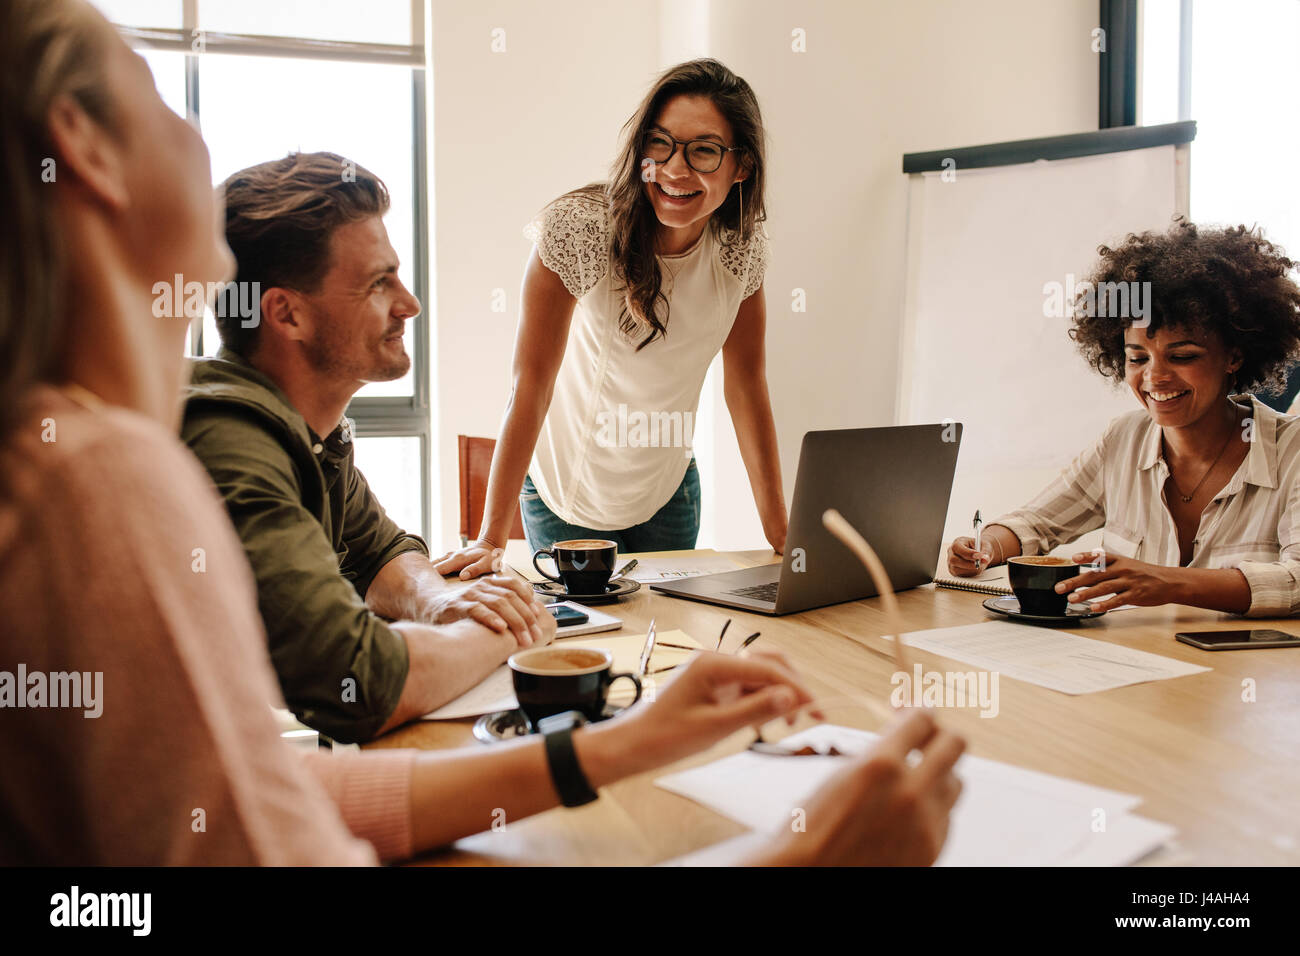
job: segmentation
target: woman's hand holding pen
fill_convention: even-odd
[[[690,660],[671,680],[661,684],[653,700],[646,699],[629,709],[627,713],[591,729],[593,737],[606,736],[621,761],[634,761],[636,765],[623,768],[625,772],[636,773],[664,765],[702,751],[739,730],[785,716],[791,721],[799,709],[812,703],[812,697],[786,659],[780,653],[752,651],[743,657],[705,652]]]
[[[989,525],[982,528],[980,549],[976,550],[974,537],[964,536],[954,539],[947,552],[948,572],[956,576],[975,576],[990,568],[1004,563],[1006,559],[1021,554],[1019,540],[1010,530],[998,525]]]
[[[901,715],[866,754],[846,759],[844,767],[805,802],[806,830],[788,829],[748,862],[764,865],[928,866],[936,860],[947,836],[950,813],[963,788],[953,769],[965,748],[965,740],[939,727],[929,711],[912,709]]]
[[[959,576],[972,576],[981,573],[993,564],[993,558],[990,552],[996,549],[990,547],[987,535],[981,543],[981,550],[976,550],[974,537],[964,536],[954,539],[948,551],[948,573]]]

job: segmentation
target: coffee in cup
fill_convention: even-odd
[[[642,690],[639,678],[633,673],[612,673],[613,655],[609,650],[592,648],[547,646],[518,652],[508,659],[517,701],[531,731],[535,731],[538,721],[552,715],[575,710],[581,712],[590,722],[602,719],[611,685],[620,678],[630,679],[636,688],[632,704],[640,699]]]
[[[617,562],[617,544],[612,541],[597,539],[575,539],[554,543],[550,549],[538,549],[533,555],[533,563],[538,572],[550,580],[563,585],[567,593],[573,595],[600,595],[605,593]],[[537,562],[542,555],[551,557],[556,566],[558,577],[545,571]]]
[[[1014,556],[1007,560],[1009,583],[1018,601],[1022,613],[1043,616],[1060,616],[1065,614],[1068,604],[1068,594],[1055,592],[1056,583],[1078,576],[1082,570],[1081,565],[1070,559],[1048,555]]]

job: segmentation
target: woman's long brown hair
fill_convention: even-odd
[[[103,74],[104,43],[92,8],[68,0],[6,0],[0,7],[0,170],[0,219],[6,226],[0,233],[0,441],[6,437],[16,422],[25,395],[33,385],[54,376],[63,338],[66,312],[77,304],[65,300],[62,280],[64,260],[55,195],[60,171],[47,127],[51,106],[60,95],[71,96],[92,119],[111,129],[114,120]]]
[[[727,120],[732,130],[733,146],[743,150],[734,154],[749,172],[743,183],[733,184],[724,202],[713,214],[709,225],[720,242],[732,243],[746,242],[765,219],[765,134],[757,98],[749,84],[717,60],[705,58],[678,64],[661,75],[623,128],[623,144],[606,183],[592,183],[569,194],[608,203],[610,222],[610,268],[614,278],[625,289],[619,329],[630,338],[642,337],[638,350],[667,333],[669,302],[663,291],[656,246],[659,221],[644,190],[641,162],[643,138],[669,100],[681,95],[707,97]]]

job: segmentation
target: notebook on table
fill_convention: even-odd
[[[944,573],[936,573],[934,580],[935,586],[999,596],[1007,596],[1013,593],[1009,583],[1006,565],[1002,565],[971,577],[957,577]],[[1090,603],[1096,604],[1104,601],[1113,595],[1103,595],[1090,599]],[[1134,609],[1137,605],[1123,604],[1110,610],[1115,611]]]
[[[946,560],[940,573],[936,573],[934,580],[935,586],[994,595],[1010,595],[1012,591],[1009,582],[1006,565],[1002,565],[971,577],[957,577],[946,573]]]

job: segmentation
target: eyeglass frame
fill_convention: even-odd
[[[727,152],[744,152],[746,147],[728,147],[714,140],[702,138],[693,139],[688,141],[680,141],[662,129],[655,128],[646,130],[642,137],[642,152],[645,152],[645,142],[652,134],[664,136],[673,142],[673,148],[668,157],[660,161],[648,156],[642,156],[643,161],[647,160],[657,166],[667,164],[675,156],[679,146],[683,148],[684,160],[689,167],[696,172],[707,174],[715,172],[720,169]],[[689,157],[688,147],[695,142],[705,143],[723,150],[723,155],[719,160],[718,166],[711,170],[701,170],[694,166]]]

